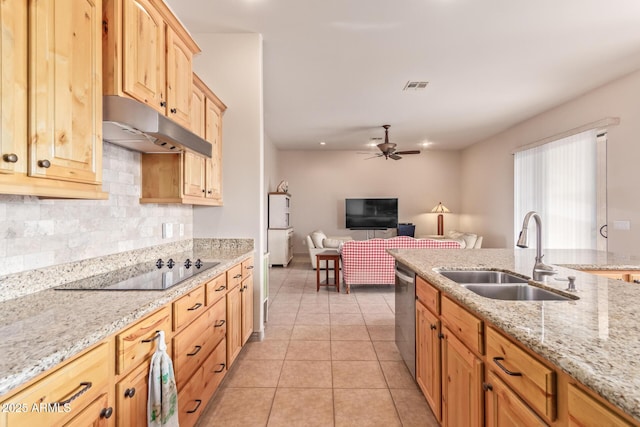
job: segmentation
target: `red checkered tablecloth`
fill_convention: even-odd
[[[462,247],[459,242],[447,240],[417,239],[406,236],[399,236],[394,238],[384,239],[374,239],[358,241],[348,241],[343,244],[341,249],[344,281],[346,285],[359,284],[395,284],[395,269],[394,258],[386,252],[386,249],[399,248],[429,248],[458,249]]]

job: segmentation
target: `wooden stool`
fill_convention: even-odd
[[[329,262],[333,260],[334,280],[334,284],[337,292],[340,292],[340,281],[339,277],[340,263],[340,257],[339,253],[335,250],[328,250],[323,252],[316,254],[316,263],[317,293],[319,290],[321,285],[331,286],[332,284],[329,283]],[[321,284],[320,275],[320,262],[324,260],[325,262],[325,282]]]

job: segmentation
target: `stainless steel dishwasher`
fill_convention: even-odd
[[[409,267],[400,263],[396,262],[395,273],[395,341],[401,356],[415,380],[416,358],[415,338],[416,322],[416,313],[415,309],[416,305],[415,274]]]

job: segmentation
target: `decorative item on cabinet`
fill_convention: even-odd
[[[101,190],[102,159],[102,104],[101,87],[102,77],[100,40],[102,1],[76,3],[70,0],[26,2],[15,1],[3,1],[0,7],[2,26],[0,45],[2,59],[11,58],[0,63],[0,87],[2,91],[2,128],[0,132],[0,193],[31,195],[60,198],[106,199],[108,195]],[[53,66],[57,73],[49,73]]]

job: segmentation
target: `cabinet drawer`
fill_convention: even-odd
[[[225,296],[227,288],[227,278],[225,272],[211,280],[205,284],[206,304],[208,306],[212,305],[218,301]]]
[[[590,427],[611,426],[619,427],[632,425],[599,402],[585,392],[581,390],[573,384],[568,384],[568,426]]]
[[[61,425],[64,421],[81,414],[82,410],[90,405],[102,393],[106,393],[108,388],[110,374],[109,369],[109,344],[105,342],[48,375],[43,379],[3,402],[3,407],[26,408],[26,412],[12,412],[6,413],[6,426],[36,426]],[[38,408],[44,408],[40,412],[33,410],[34,406]]]
[[[490,327],[487,330],[487,361],[490,368],[522,398],[530,404],[532,408],[549,420],[554,420],[556,416],[556,379],[555,372],[531,356],[512,342]]]
[[[420,277],[416,275],[416,295],[418,300],[433,313],[438,315],[440,312],[440,304],[439,291],[426,281]]]
[[[173,303],[173,330],[176,331],[188,324],[205,311],[205,295],[204,286],[199,286]]]
[[[242,279],[245,279],[251,275],[252,275],[254,267],[254,258],[252,257],[247,260],[246,260],[241,263],[242,273]]]
[[[168,307],[163,308],[152,314],[120,333],[116,336],[117,356],[117,373],[122,374],[151,356],[154,352],[156,348],[156,341],[151,339],[156,335],[156,330],[163,330],[167,338],[171,336],[171,313]]]
[[[242,279],[242,264],[238,264],[228,269],[226,273],[227,277],[227,288],[232,289],[236,286],[241,283]]]
[[[186,328],[175,336],[173,340],[173,349],[176,380],[178,390],[181,390],[193,373],[202,363],[216,346],[224,337],[226,333],[226,300],[221,300]]]
[[[455,335],[466,345],[472,350],[479,354],[484,354],[483,335],[483,322],[472,314],[461,307],[445,296],[441,297],[441,314],[442,320]]]
[[[193,375],[182,390],[179,393],[178,399],[180,427],[189,427],[195,425],[210,398],[213,394],[226,374],[226,341],[223,340]]]

